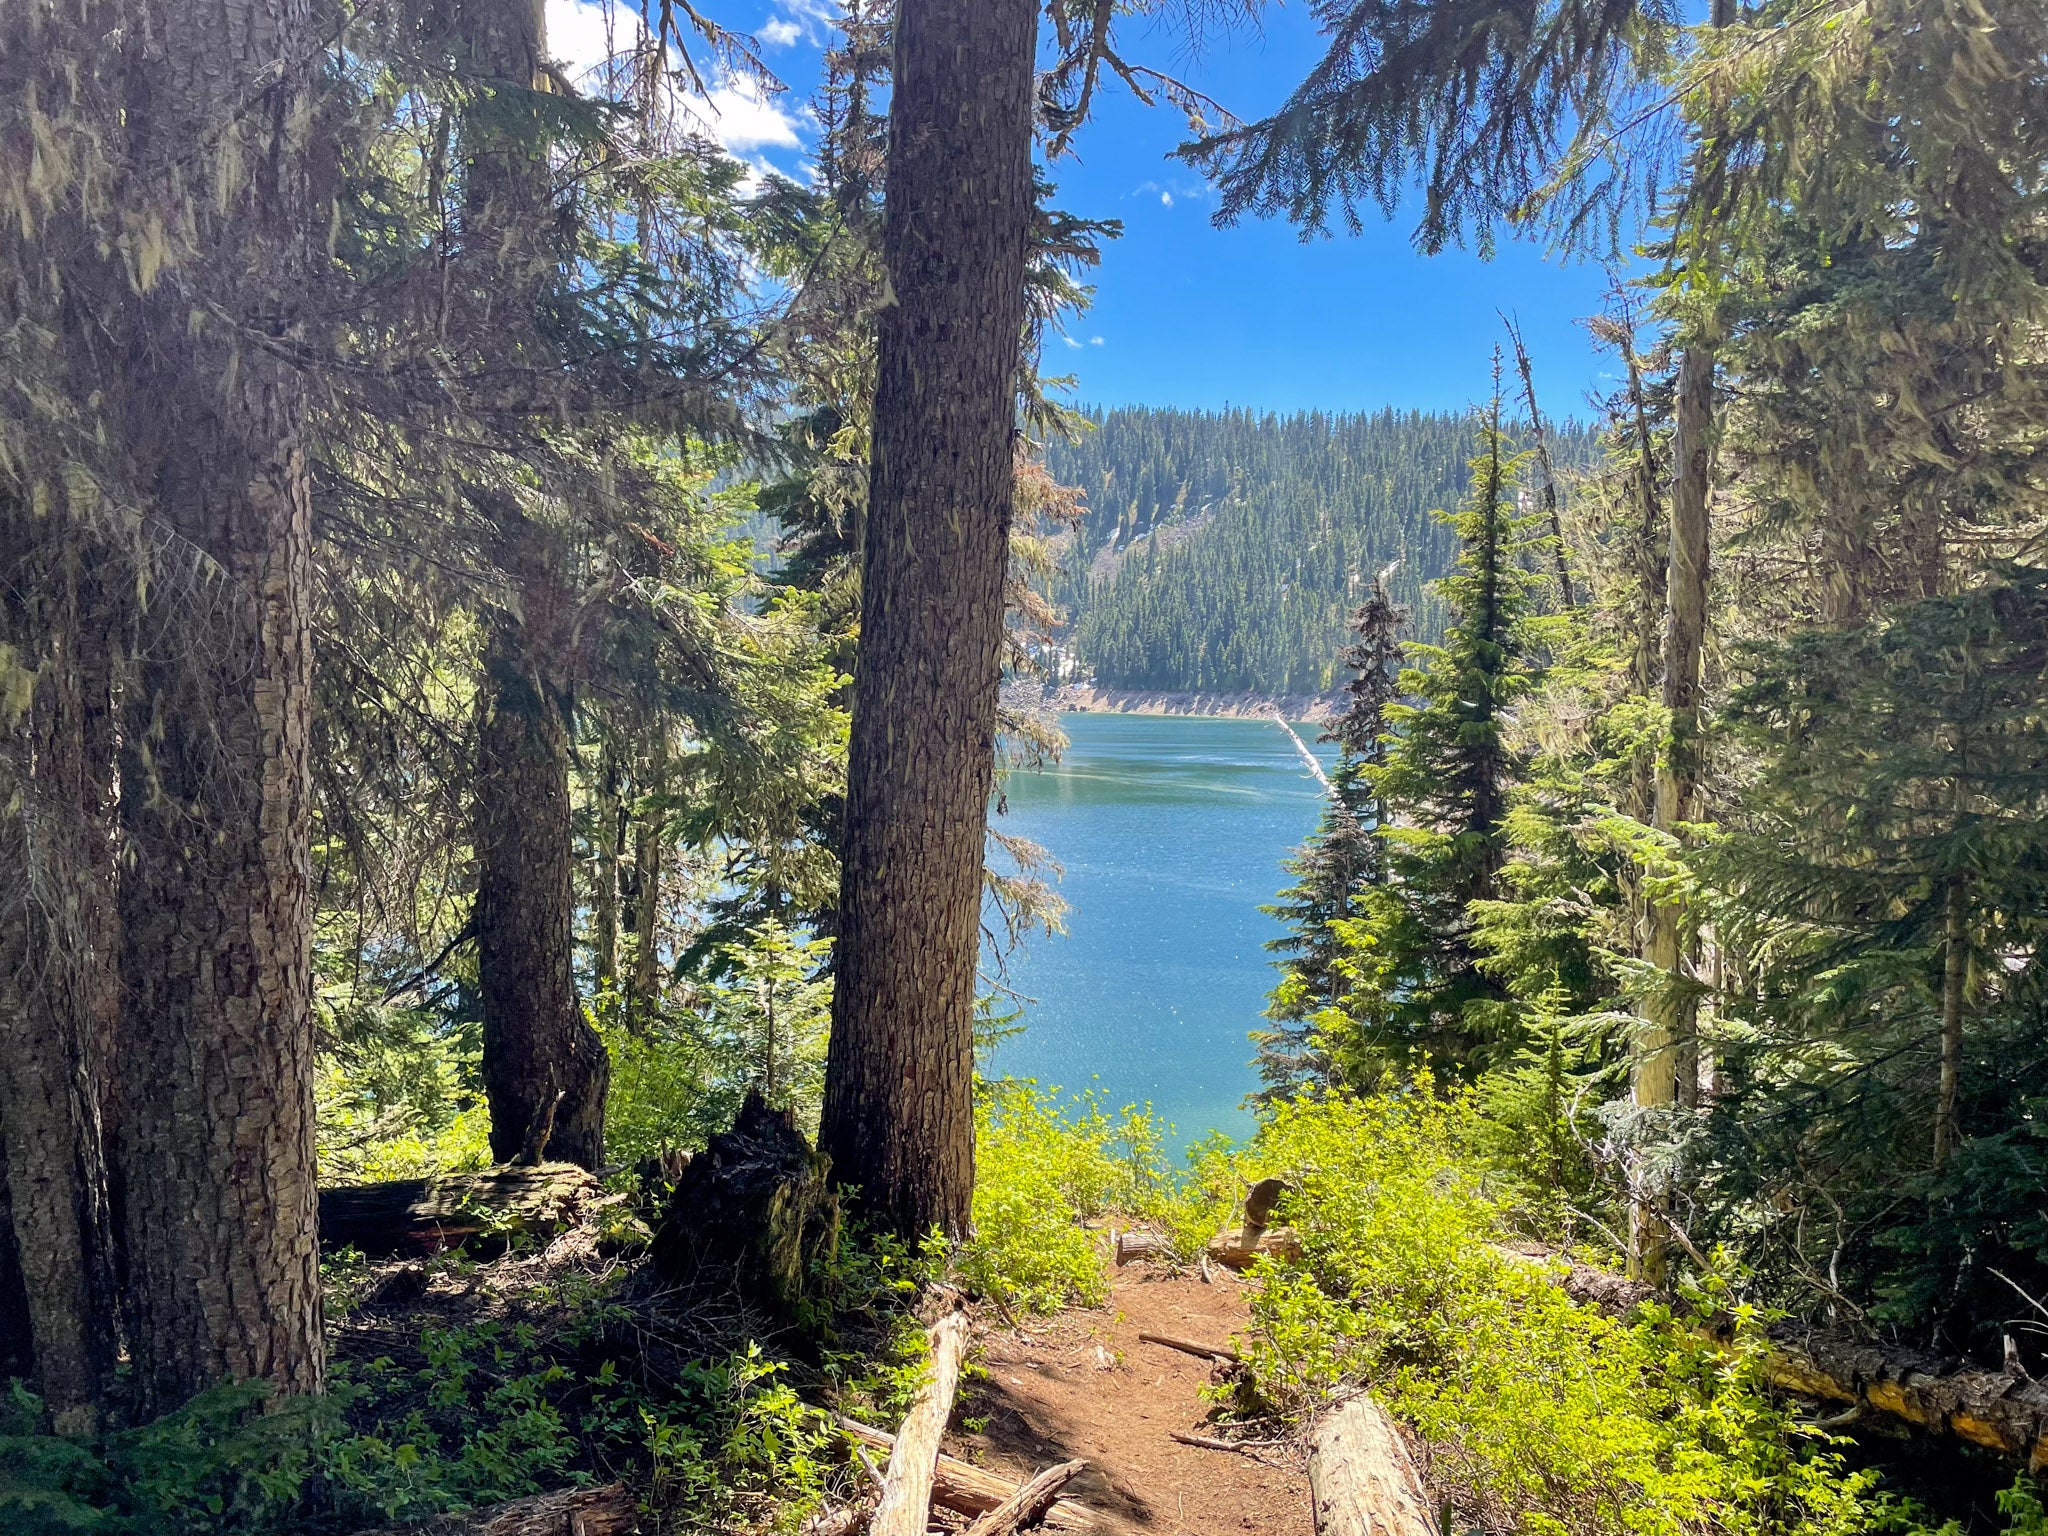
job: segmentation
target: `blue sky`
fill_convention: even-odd
[[[1146,107],[1111,87],[1070,155],[1053,167],[1062,206],[1085,217],[1122,219],[1125,237],[1109,244],[1095,278],[1096,302],[1045,360],[1049,370],[1076,374],[1075,399],[1095,403],[1274,409],[1459,408],[1483,396],[1503,309],[1519,318],[1530,346],[1546,413],[1584,415],[1589,391],[1606,387],[1612,365],[1596,352],[1580,322],[1599,308],[1608,280],[1597,267],[1560,263],[1527,243],[1506,243],[1491,262],[1463,250],[1426,258],[1409,243],[1413,219],[1369,219],[1363,233],[1302,241],[1286,223],[1253,219],[1223,230],[1212,225],[1215,197],[1198,175],[1168,156],[1188,136],[1185,118],[1171,106]],[[709,14],[760,39],[763,59],[790,89],[766,96],[746,81],[725,81],[702,106],[708,128],[741,158],[801,177],[814,129],[807,102],[817,80],[829,0],[710,0]],[[1321,39],[1299,2],[1267,9],[1262,29],[1213,40],[1198,57],[1166,26],[1126,32],[1122,52],[1185,79],[1242,117],[1259,116],[1279,103],[1320,55]],[[548,0],[554,52],[578,62],[602,44],[602,15],[590,0]]]

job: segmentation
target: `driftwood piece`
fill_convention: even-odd
[[[829,1160],[809,1147],[789,1111],[775,1111],[750,1091],[731,1129],[712,1137],[705,1150],[681,1167],[650,1250],[654,1268],[666,1283],[684,1290],[708,1284],[732,1288],[782,1318],[797,1313],[816,1260],[828,1258],[836,1248],[839,1228],[838,1202],[829,1180]]]
[[[2033,1471],[2048,1466],[2048,1385],[1926,1352],[1858,1339],[1848,1334],[1781,1322],[1765,1329],[1764,1375],[1774,1387],[1793,1396],[1861,1409],[1904,1427],[1951,1436],[2025,1460]],[[1617,1315],[1649,1301],[1670,1302],[1653,1288],[1590,1265],[1565,1261],[1548,1249],[1532,1246],[1501,1250],[1513,1260],[1544,1263],[1572,1299]],[[1703,1326],[1709,1336],[1725,1340],[1732,1336],[1732,1320],[1712,1319]]]
[[[1208,1245],[1207,1254],[1210,1259],[1234,1270],[1245,1270],[1261,1256],[1272,1256],[1284,1262],[1299,1260],[1302,1251],[1298,1235],[1292,1227],[1281,1227],[1263,1231],[1252,1246],[1246,1246],[1241,1240],[1242,1230],[1228,1230],[1219,1234]]]
[[[1075,1459],[1042,1470],[1001,1505],[981,1516],[968,1527],[967,1536],[1009,1536],[1040,1523],[1057,1500],[1061,1490],[1089,1466],[1087,1460]]]
[[[1142,1332],[1137,1336],[1142,1341],[1205,1359],[1219,1360],[1234,1364],[1240,1361],[1239,1353],[1227,1346],[1204,1343],[1148,1332]]]
[[[641,1529],[638,1501],[622,1483],[595,1489],[569,1490],[534,1496],[377,1533],[368,1536],[632,1536]]]
[[[935,1466],[932,1495],[934,1505],[975,1518],[998,1507],[1017,1493],[1017,1484],[983,1468],[941,1453]],[[1092,1511],[1069,1500],[1059,1499],[1045,1515],[1046,1524],[1073,1531],[1095,1531],[1104,1527]],[[856,1444],[886,1451],[893,1449],[895,1436],[841,1415],[837,1421],[842,1431]]]
[[[1370,1395],[1362,1393],[1332,1407],[1311,1429],[1309,1473],[1316,1536],[1439,1536],[1432,1507],[1406,1441],[1398,1427]]]
[[[953,1311],[940,1318],[929,1330],[931,1374],[916,1394],[891,1449],[880,1499],[870,1526],[870,1536],[925,1536],[940,1442],[952,1412],[968,1338],[968,1319],[963,1312]]]
[[[602,1192],[599,1182],[590,1172],[566,1162],[533,1165],[509,1165],[474,1173],[331,1188],[319,1194],[320,1242],[328,1252],[352,1247],[371,1257],[431,1254],[483,1240],[502,1240],[514,1235],[553,1233],[569,1225],[585,1204]]]

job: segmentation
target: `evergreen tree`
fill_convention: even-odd
[[[1855,1282],[1903,1319],[1932,1315],[1953,1330],[1970,1313],[2005,1304],[1987,1268],[2039,1272],[2048,1255],[2031,1212],[2045,1165],[2032,1137],[2013,1133],[2022,1105],[2047,1087],[2034,1048],[2048,1003],[2041,961],[2048,930],[2048,731],[2042,726],[2043,679],[2048,677],[2048,570],[2008,564],[1972,592],[1903,605],[1881,621],[1751,646],[1742,657],[1746,679],[1730,699],[1731,728],[1761,763],[1744,796],[1744,826],[1708,863],[1731,943],[1773,958],[1746,997],[1727,1001],[1748,1026],[1717,1061],[1717,1194],[1754,1196],[1760,1169],[1793,1166],[1861,1214],[1883,1209],[1889,1241],[1849,1258]]]
[[[1388,709],[1396,700],[1405,610],[1388,595],[1389,568],[1375,575],[1370,598],[1352,617],[1355,642],[1340,652],[1339,662],[1350,673],[1344,710],[1333,718],[1320,738],[1340,747],[1319,827],[1285,867],[1297,880],[1266,911],[1292,930],[1266,947],[1286,956],[1265,1016],[1277,1027],[1253,1032],[1257,1066],[1267,1086],[1261,1097],[1280,1098],[1307,1085],[1329,1082],[1330,1065],[1315,1037],[1320,1015],[1339,1004],[1344,991],[1342,938],[1336,924],[1353,916],[1355,902],[1365,887],[1384,880],[1383,844],[1377,834],[1385,812],[1371,775],[1385,765]]]
[[[1411,702],[1389,704],[1384,711],[1391,739],[1383,764],[1361,770],[1384,815],[1375,835],[1383,844],[1387,878],[1363,892],[1361,916],[1334,922],[1347,951],[1338,965],[1348,978],[1342,1032],[1325,1031],[1340,1069],[1352,1082],[1375,1082],[1387,1072],[1438,1063],[1464,1072],[1484,1068],[1514,1042],[1499,1040],[1487,1010],[1506,996],[1481,967],[1474,939],[1473,905],[1494,898],[1507,852],[1507,801],[1520,764],[1509,738],[1509,712],[1540,678],[1540,625],[1531,612],[1540,581],[1528,558],[1543,551],[1539,514],[1518,514],[1513,493],[1521,462],[1506,444],[1497,396],[1479,424],[1479,455],[1472,460],[1472,489],[1462,509],[1443,516],[1460,543],[1456,569],[1434,587],[1452,617],[1441,645],[1411,644],[1399,687]]]

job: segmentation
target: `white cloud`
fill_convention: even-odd
[[[629,52],[646,30],[635,8],[624,5],[607,5],[579,0],[546,0],[546,21],[550,54],[565,67],[572,80],[578,80],[605,62],[613,52]]]
[[[1082,343],[1074,337],[1062,334],[1060,340],[1069,348],[1078,350],[1082,347]]]
[[[730,76],[713,88],[708,97],[687,97],[682,104],[727,151],[745,158],[744,151],[772,148],[801,149],[800,117],[782,108],[756,81],[744,76]]]
[[[1174,197],[1171,191],[1167,190],[1161,190],[1160,195],[1161,204],[1165,207],[1170,208],[1174,206]]]
[[[1104,337],[1097,335],[1090,338],[1089,345],[1099,347],[1105,345]]]
[[[801,149],[807,109],[787,110],[756,81],[740,74],[721,77],[706,96],[677,95],[676,107],[731,154],[760,170],[768,168],[759,151]],[[575,82],[581,82],[613,56],[630,52],[645,35],[645,27],[635,7],[622,1],[609,5],[586,0],[546,0],[550,52]]]
[[[778,14],[760,28],[756,36],[768,47],[786,47],[800,40],[818,44],[826,41],[838,12],[833,0],[777,0]]]

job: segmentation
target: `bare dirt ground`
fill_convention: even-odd
[[[1050,1463],[1082,1457],[1092,1464],[1067,1492],[1123,1530],[1158,1536],[1313,1535],[1306,1471],[1291,1447],[1265,1448],[1253,1455],[1188,1446],[1169,1439],[1172,1432],[1216,1435],[1201,1388],[1211,1380],[1211,1366],[1193,1356],[1140,1341],[1142,1331],[1222,1345],[1246,1325],[1248,1313],[1239,1280],[1220,1270],[1212,1283],[1135,1266],[1115,1272],[1110,1303],[1103,1309],[1072,1309],[1050,1319],[1025,1319],[1018,1328],[992,1331],[980,1342],[988,1379],[973,1381],[955,1421],[987,1420],[983,1431],[949,1438],[951,1452],[1021,1480]]]

